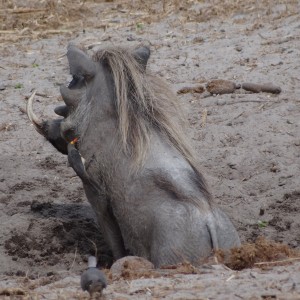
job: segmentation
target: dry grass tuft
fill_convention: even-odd
[[[201,1],[191,0],[187,1],[169,0],[160,1],[158,0],[121,0],[109,1],[105,0],[83,1],[78,0],[74,1],[68,0],[64,1],[46,0],[48,1],[28,0],[23,1],[13,0],[9,0],[0,2],[0,36],[3,41],[17,41],[23,39],[33,39],[44,38],[56,34],[69,34],[90,28],[96,29],[99,28],[105,30],[110,27],[115,28],[130,26],[134,30],[142,34],[146,25],[152,23],[161,21],[176,14],[176,18],[175,22],[183,24],[190,22],[204,22],[215,19],[223,19],[237,15],[241,16],[232,22],[243,22],[243,14],[254,14],[258,20],[263,16],[271,20],[275,18],[280,18],[295,14],[297,10],[298,1],[292,0],[287,0],[277,1],[275,6],[273,0],[264,0],[260,1],[254,0],[245,1],[241,0],[225,0]],[[273,9],[276,5],[282,7],[277,11]]]

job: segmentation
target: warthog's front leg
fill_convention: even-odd
[[[110,201],[106,198],[99,192],[90,184],[85,184],[84,182],[83,186],[88,200],[92,206],[97,218],[97,221],[104,238],[106,242],[110,248],[113,254],[113,259],[118,259],[126,255],[126,253],[120,229],[110,206]]]
[[[86,171],[83,163],[83,159],[78,151],[75,147],[74,143],[69,143],[68,148],[68,160],[70,165],[74,170],[77,175],[81,178],[86,195],[95,212],[97,219],[98,224],[106,242],[110,248],[113,254],[114,259],[120,258],[126,255],[126,253],[121,233],[119,227],[117,223],[110,207],[109,201],[98,189],[89,176]]]

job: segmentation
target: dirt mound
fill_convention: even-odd
[[[250,268],[254,266],[259,267],[264,267],[270,265],[274,265],[287,264],[292,262],[296,260],[300,260],[300,251],[291,248],[287,245],[270,241],[263,237],[258,237],[254,243],[248,243],[244,244],[240,247],[234,248],[227,252],[219,250],[216,254],[218,261],[223,263],[230,268],[234,270],[241,270],[245,268]]]
[[[217,250],[215,255],[203,261],[200,267],[195,266],[187,262],[176,265],[167,266],[163,266],[159,269],[154,269],[151,263],[142,258],[136,257],[125,257],[115,262],[110,270],[106,272],[110,279],[110,280],[115,281],[120,279],[131,280],[141,278],[173,277],[179,274],[199,274],[203,273],[203,265],[209,268],[211,266],[216,269],[218,269],[216,262],[224,264],[229,268],[233,270],[241,270],[254,267],[262,268],[271,267],[282,265],[287,265],[296,261],[300,261],[300,251],[291,248],[287,245],[268,240],[263,237],[258,237],[254,243],[246,243],[229,251]],[[219,269],[223,269],[221,265]]]

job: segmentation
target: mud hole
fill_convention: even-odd
[[[59,86],[70,80],[65,54],[67,43],[72,40],[92,53],[102,46],[121,45],[133,47],[142,43],[150,46],[152,54],[149,64],[152,71],[163,77],[172,85],[187,116],[191,135],[206,177],[217,203],[223,208],[233,221],[238,230],[244,246],[229,253],[219,253],[199,268],[186,264],[162,270],[125,269],[123,279],[112,280],[103,295],[108,299],[300,299],[300,265],[299,260],[300,234],[300,177],[299,28],[299,1],[232,1],[153,1],[22,1],[7,0],[0,3],[0,57],[0,143],[1,147],[0,170],[0,262],[1,268],[0,297],[23,299],[88,299],[88,295],[80,291],[78,275],[85,269],[87,256],[96,252],[102,267],[112,264],[110,255],[96,226],[93,213],[85,198],[81,184],[67,164],[64,156],[59,154],[35,132],[24,113],[27,99],[34,87],[38,90],[36,113],[45,118],[54,117],[53,108],[60,104]],[[281,88],[281,94],[255,93],[239,88],[244,83],[258,83]],[[236,85],[222,94],[208,93],[205,89],[212,82],[225,82],[221,80],[232,82]]]

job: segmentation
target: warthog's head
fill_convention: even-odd
[[[64,118],[60,118],[52,120],[42,120],[35,115],[33,111],[33,102],[35,94],[34,91],[27,103],[27,115],[37,131],[42,135],[60,152],[64,154],[68,154],[67,145],[77,137],[77,124],[72,123],[68,117],[77,109],[81,100],[86,98],[86,89],[87,83],[93,79],[96,75],[99,62],[94,62],[86,53],[71,44],[68,47],[67,57],[69,62],[70,72],[73,78],[67,87],[62,85],[60,88],[60,92],[65,105],[59,106],[54,109],[55,113]],[[133,52],[133,55],[140,65],[142,69],[145,69],[151,51],[146,47],[140,47]]]

